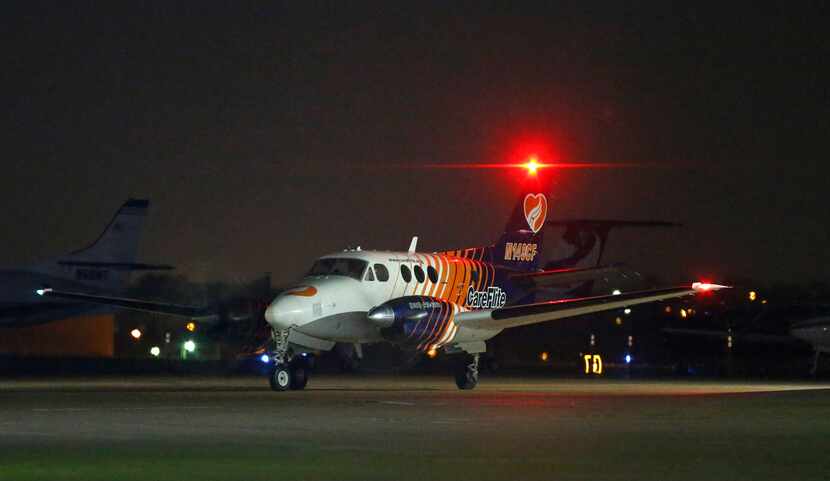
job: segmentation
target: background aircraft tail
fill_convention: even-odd
[[[603,255],[610,231],[616,228],[631,228],[677,227],[681,224],[662,221],[636,221],[614,220],[573,219],[565,220],[546,221],[548,226],[564,228],[561,236],[562,241],[557,247],[556,257],[545,264],[545,270],[554,269],[594,268],[601,265]]]
[[[38,265],[38,270],[47,272],[54,276],[107,289],[114,289],[123,287],[127,280],[129,272],[139,270],[170,270],[173,266],[136,263],[139,241],[142,233],[150,202],[143,199],[128,199],[119,209],[99,237],[87,247],[45,262]]]

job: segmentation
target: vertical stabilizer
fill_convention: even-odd
[[[492,259],[495,264],[519,271],[533,271],[538,270],[542,252],[543,230],[548,213],[549,204],[547,196],[542,193],[526,193],[521,195],[509,219],[504,232],[496,244],[492,248]]]

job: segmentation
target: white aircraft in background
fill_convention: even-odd
[[[120,208],[97,240],[86,248],[27,266],[0,269],[0,327],[16,327],[43,323],[110,309],[77,300],[65,299],[51,299],[38,296],[32,291],[32,286],[47,286],[55,289],[117,293],[125,288],[130,271],[169,270],[171,266],[136,263],[137,248],[150,201],[129,199]]]
[[[548,286],[583,284],[608,272],[614,267],[581,267],[577,261],[588,258],[594,248],[602,249],[604,240],[592,243],[577,256],[567,257],[569,267],[539,270],[543,233],[548,207],[547,197],[540,193],[528,193],[520,198],[501,238],[492,246],[431,253],[416,252],[417,236],[406,251],[380,251],[348,250],[319,258],[299,284],[280,293],[269,305],[263,316],[271,328],[274,345],[270,384],[274,390],[304,389],[309,376],[308,354],[332,349],[336,343],[352,343],[360,356],[362,343],[392,342],[406,348],[424,352],[441,350],[466,356],[454,376],[459,389],[471,389],[477,385],[479,354],[486,352],[486,341],[507,328],[616,309],[717,290],[727,286],[703,283],[668,288],[585,297],[558,290],[559,299],[538,301],[552,298]],[[201,308],[85,294],[54,289],[38,289],[40,295],[185,316],[205,311]],[[623,226],[625,222],[600,221],[606,237],[611,222]]]

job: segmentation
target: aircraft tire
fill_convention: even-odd
[[[475,388],[478,381],[478,374],[467,369],[463,369],[456,373],[455,380],[458,388],[462,390],[470,390]]]
[[[271,389],[275,391],[285,391],[292,388],[293,380],[292,369],[284,365],[277,365],[272,371],[269,378]]]
[[[309,375],[309,371],[307,367],[301,363],[297,365],[292,366],[290,370],[291,374],[290,379],[290,389],[295,390],[301,390],[305,388],[307,384]]]

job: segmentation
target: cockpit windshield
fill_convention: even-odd
[[[366,267],[368,262],[364,260],[348,258],[323,258],[316,261],[307,275],[308,276],[345,276],[360,280]]]

